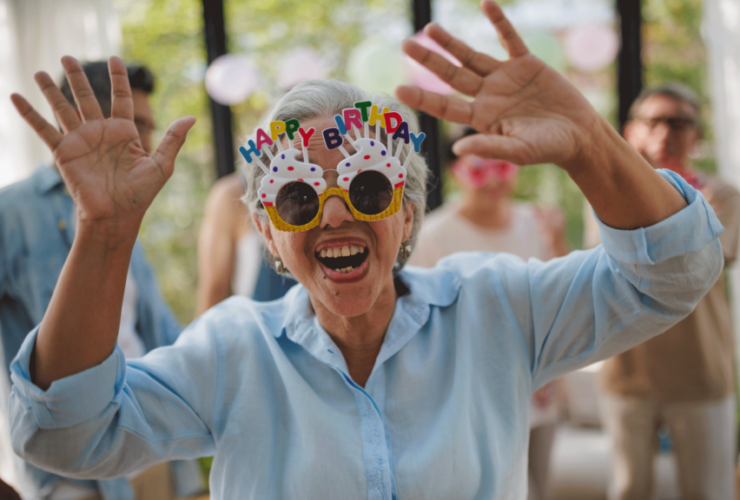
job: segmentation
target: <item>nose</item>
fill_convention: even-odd
[[[341,197],[336,195],[328,197],[324,204],[320,225],[322,229],[338,228],[345,222],[352,222],[355,220],[351,212]]]

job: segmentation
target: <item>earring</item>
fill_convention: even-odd
[[[282,275],[284,274],[286,269],[285,268],[284,264],[280,258],[276,258],[275,261],[275,270],[277,274]]]
[[[411,253],[411,247],[410,243],[407,241],[402,243],[400,249],[400,253],[403,259],[403,260],[407,260],[410,257]]]

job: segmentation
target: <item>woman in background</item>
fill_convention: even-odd
[[[196,317],[232,295],[240,295],[261,301],[272,300],[282,297],[296,281],[279,275],[263,261],[264,248],[259,234],[251,227],[249,213],[241,199],[246,190],[244,179],[240,173],[234,173],[216,181],[208,196],[198,242],[198,266],[199,278],[197,294]]]

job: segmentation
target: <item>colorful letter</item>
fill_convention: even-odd
[[[384,112],[386,133],[390,134],[395,132],[403,122],[401,115],[397,112],[393,111],[394,112]],[[395,121],[395,124],[392,123]]]
[[[328,128],[323,131],[323,136],[326,147],[330,150],[337,148],[343,144],[343,138],[338,128]]]
[[[254,154],[257,157],[261,156],[261,151],[257,147],[254,142],[251,138],[248,142],[249,148],[248,150],[243,146],[239,147],[239,151],[249,165],[253,161],[250,155]]]
[[[353,126],[360,130],[362,129],[363,125],[361,118],[361,113],[359,109],[353,108],[348,108],[343,110],[343,114],[346,128],[351,131]]]
[[[260,151],[264,144],[267,144],[268,146],[272,146],[274,142],[262,128],[258,128],[256,133],[257,143],[256,147]]]
[[[414,145],[414,149],[416,153],[419,153],[421,148],[421,144],[425,138],[425,134],[423,132],[418,135],[419,136],[415,135],[412,131],[412,133],[410,133],[411,141],[412,141]]]
[[[300,127],[300,122],[296,119],[290,119],[285,122],[285,131],[290,141],[294,141],[294,134]]]
[[[274,121],[270,123],[271,137],[273,141],[277,140],[280,133],[284,133],[286,130],[286,126],[285,122],[281,121]]]
[[[362,101],[364,102],[359,102],[355,103],[355,107],[360,110],[361,114],[361,118],[363,122],[367,122],[369,118],[368,109],[372,106],[372,102],[370,101]]]
[[[383,115],[378,112],[378,105],[372,105],[369,118],[369,126],[375,126],[377,120],[381,120],[381,126],[385,128],[385,119]],[[383,108],[383,113],[389,112],[389,108]]]
[[[302,139],[302,146],[304,147],[308,147],[309,143],[309,141],[315,130],[313,127],[306,131],[301,127],[298,130],[298,131]],[[304,161],[309,161],[306,159],[304,159]]]
[[[392,137],[393,141],[399,138],[403,138],[405,144],[409,144],[409,128],[407,122],[403,121],[398,127]]]
[[[337,125],[339,132],[343,135],[347,133],[347,129],[341,115],[335,115],[335,121]]]

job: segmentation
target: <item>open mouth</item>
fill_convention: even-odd
[[[359,245],[345,245],[341,247],[329,248],[324,248],[315,254],[316,258],[325,266],[338,272],[346,274],[358,268],[364,262],[368,255],[367,249]]]

